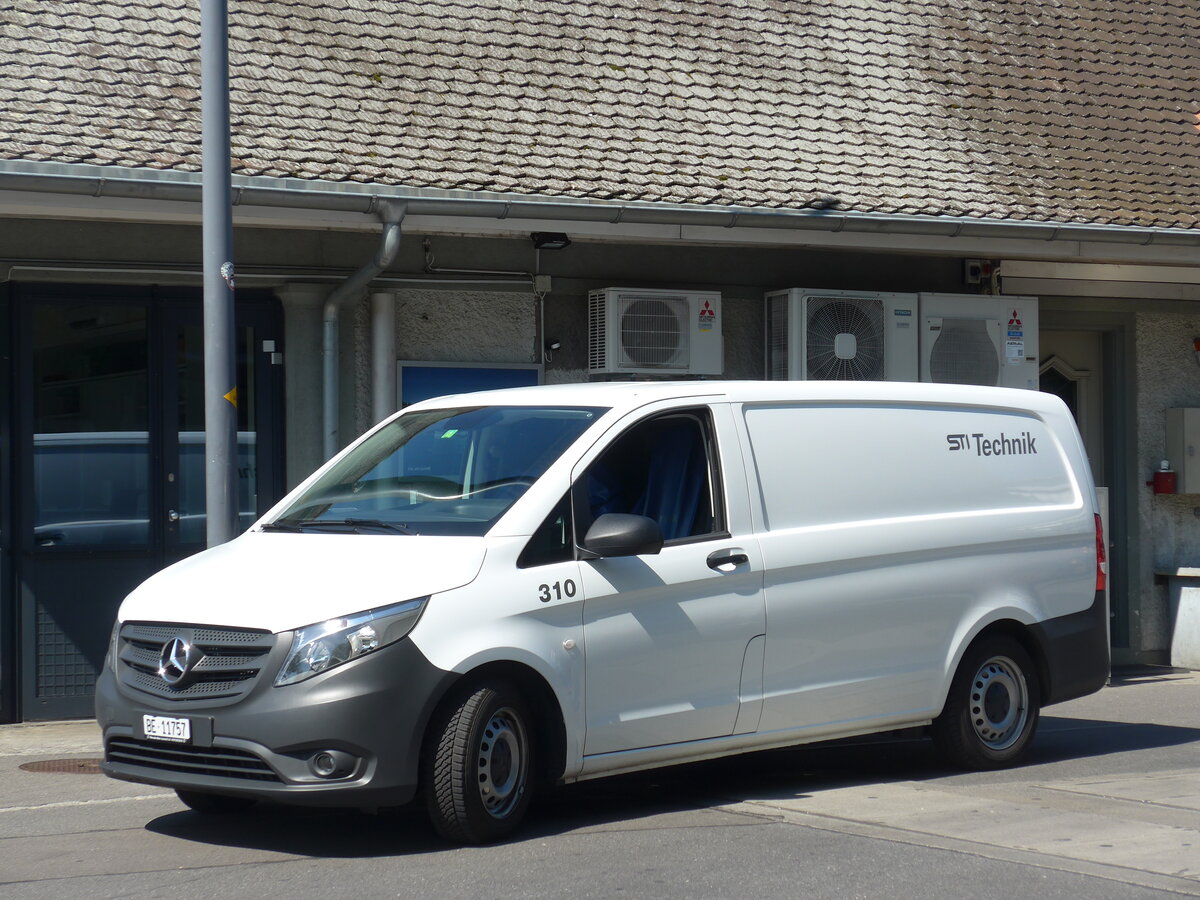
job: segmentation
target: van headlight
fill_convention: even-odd
[[[121,623],[119,619],[114,624],[111,630],[105,662],[105,667],[108,668],[115,674],[118,670],[119,646]]]
[[[327,621],[302,628],[295,632],[290,651],[275,680],[275,686],[294,684],[380,649],[405,637],[416,624],[429,597],[422,597],[399,604]]]

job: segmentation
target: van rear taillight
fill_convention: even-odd
[[[1102,591],[1106,589],[1107,571],[1107,564],[1102,521],[1100,515],[1096,513],[1095,518],[1096,542],[1096,591]]]

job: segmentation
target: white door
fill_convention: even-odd
[[[1103,333],[1098,331],[1070,331],[1042,330],[1040,337],[1041,358],[1040,371],[1040,390],[1058,395],[1067,404],[1075,418],[1084,441],[1095,483],[1105,485],[1104,431],[1102,386],[1103,348]]]
[[[761,555],[750,532],[744,479],[724,484],[715,462],[719,447],[737,455],[733,432],[718,441],[711,410],[701,409],[644,419],[621,435],[576,481],[577,511],[585,502],[587,510],[576,523],[581,536],[592,518],[606,512],[638,513],[658,520],[666,541],[660,554],[588,560],[580,562],[584,604],[586,722],[585,756],[727,735],[733,732],[740,708],[752,708],[755,716],[744,715],[737,730],[754,730],[761,698],[762,660],[750,643],[764,632]],[[721,407],[717,419],[729,413]]]
[[[1124,563],[1124,550],[1120,543],[1114,542],[1109,518],[1109,487],[1107,487],[1103,411],[1103,332],[1097,331],[1042,330],[1041,338],[1040,390],[1059,396],[1072,412],[1081,434],[1097,490],[1104,534],[1108,545],[1109,572],[1120,571]],[[1114,582],[1111,576],[1106,586],[1106,603],[1112,604],[1108,595]],[[1126,621],[1115,623],[1110,614],[1110,629],[1116,623],[1123,632],[1128,626]],[[1127,614],[1127,606],[1122,602],[1117,613],[1123,620]]]

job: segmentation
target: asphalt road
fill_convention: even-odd
[[[773,896],[824,898],[1159,898],[1200,895],[1200,673],[1159,670],[1121,677],[1100,693],[1046,710],[1029,765],[998,773],[957,773],[941,767],[927,742],[902,736],[759,754],[571,786],[540,802],[519,839],[486,848],[452,848],[435,839],[418,813],[319,812],[265,806],[236,818],[212,819],[186,810],[169,791],[113,781],[86,771],[99,752],[94,723],[0,727],[0,893],[4,898],[257,896],[412,897],[720,897]]]

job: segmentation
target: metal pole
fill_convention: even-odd
[[[232,240],[228,58],[228,0],[201,0],[202,210],[203,226],[204,396],[206,445],[206,522],[207,544],[211,547],[232,539],[238,534],[237,473],[237,401],[234,317],[234,275]]]

